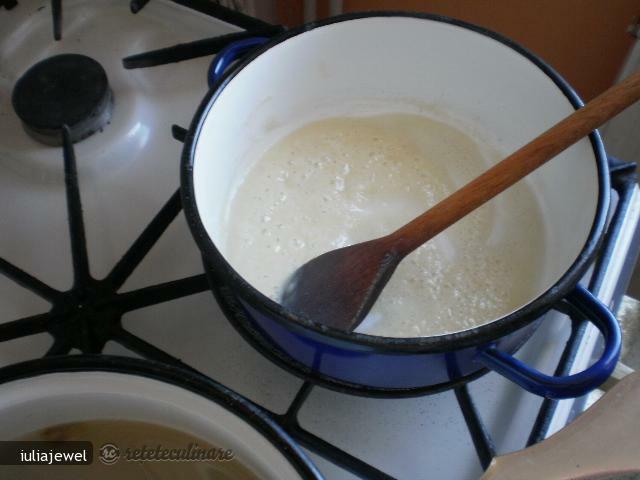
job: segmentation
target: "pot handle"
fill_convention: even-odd
[[[230,64],[237,59],[255,48],[262,45],[271,39],[267,37],[252,37],[233,42],[225,47],[216,55],[209,68],[207,76],[208,84],[210,88],[215,84]]]
[[[525,364],[521,361],[508,354],[498,350],[495,346],[488,346],[478,352],[478,360],[488,367],[514,382],[529,392],[549,398],[573,398],[581,396],[598,387],[611,375],[619,358],[621,349],[621,334],[619,325],[615,317],[606,306],[582,286],[579,285],[564,299],[595,325],[600,331],[604,338],[604,349],[600,358],[592,365],[585,370],[575,374],[559,377],[547,375]]]

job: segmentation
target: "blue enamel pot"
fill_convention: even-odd
[[[334,389],[368,395],[408,395],[434,392],[455,386],[493,370],[538,395],[553,398],[577,397],[598,386],[610,375],[619,357],[621,335],[615,318],[596,298],[577,284],[593,260],[604,234],[609,201],[609,172],[600,135],[595,131],[528,178],[540,203],[546,236],[545,253],[537,260],[543,280],[537,294],[513,312],[477,327],[432,337],[392,338],[336,331],[295,315],[251,286],[226,259],[222,243],[228,202],[233,186],[246,167],[244,153],[273,128],[328,109],[332,105],[394,99],[410,100],[460,114],[478,123],[499,138],[505,151],[515,150],[582,105],[580,98],[557,73],[533,54],[498,34],[449,18],[427,15],[380,12],[342,16],[304,26],[272,38],[252,38],[229,46],[216,57],[209,73],[211,88],[199,108],[187,134],[181,167],[182,199],[187,220],[202,253],[212,289],[230,321],[260,351],[292,372]],[[548,376],[529,367],[512,356],[534,332],[543,313],[566,303],[594,324],[603,334],[604,348],[601,357],[584,372],[565,377]]]

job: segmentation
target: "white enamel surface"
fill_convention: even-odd
[[[102,131],[75,145],[91,272],[97,279],[105,276],[179,186],[179,161],[182,145],[171,137],[171,124],[187,127],[207,88],[206,73],[211,56],[147,69],[125,70],[121,60],[128,55],[237,31],[238,28],[164,0],[154,0],[137,15],[131,14],[128,0],[64,0],[62,41],[52,40],[50,0],[21,0],[14,10],[0,9],[0,232],[0,256],[57,289],[66,290],[71,286],[72,278],[61,149],[41,145],[26,135],[11,105],[11,92],[19,75],[39,60],[58,53],[82,53],[99,61],[107,73],[115,100],[113,121]],[[272,409],[282,411],[300,384],[253,350],[228,324],[209,292],[125,314],[122,325],[128,330],[180,358],[198,355],[199,370]],[[122,292],[203,273],[201,257],[181,214],[122,288]],[[0,274],[0,323],[48,311],[50,304]],[[52,338],[45,333],[0,344],[0,366],[42,356],[52,344]],[[134,355],[111,341],[106,347],[106,353]],[[0,394],[0,411],[6,397]]]
[[[24,133],[10,104],[10,93],[21,69],[54,53],[83,53],[99,60],[107,72],[115,98],[113,122],[101,132],[75,145],[91,272],[97,279],[105,276],[179,186],[179,162],[182,144],[171,138],[171,124],[187,127],[207,90],[206,73],[211,56],[148,69],[124,70],[121,61],[125,56],[227,33],[239,29],[164,0],[153,0],[138,15],[131,15],[128,0],[64,0],[63,40],[53,42],[49,0],[23,0],[11,11],[0,9],[0,125],[0,248],[0,256],[57,289],[69,289],[72,279],[61,149],[40,145]],[[205,293],[129,313],[122,318],[125,328],[178,357],[202,356],[198,369],[270,408],[282,409],[287,399],[293,396],[300,381],[285,374],[248,345],[225,320],[211,293]],[[121,290],[126,291],[203,273],[201,258],[183,216],[179,215]],[[0,274],[1,322],[46,312],[49,304]],[[0,346],[0,365],[43,355],[53,342],[47,333],[4,343]],[[127,351],[111,342],[106,349],[117,354]],[[137,106],[134,112],[126,102],[117,99],[128,99]],[[6,55],[21,63],[14,66]]]
[[[250,150],[313,118],[349,114],[363,114],[391,110],[434,113],[488,141],[507,155],[573,111],[571,104],[551,79],[529,60],[495,40],[465,29],[434,21],[406,18],[369,18],[338,23],[318,28],[280,43],[257,58],[233,78],[222,92],[207,115],[197,144],[194,165],[195,194],[201,220],[214,242],[219,241],[226,217],[234,221],[233,213],[225,210],[228,196],[246,168]],[[594,151],[586,138],[528,178],[541,206],[544,217],[546,255],[538,259],[541,280],[536,292],[542,293],[566,272],[581,250],[593,223],[598,191]],[[460,186],[470,179],[459,178]],[[520,228],[528,228],[524,218]]]
[[[193,435],[219,447],[232,449],[239,459],[262,478],[293,479],[300,478],[291,465],[270,442],[244,421],[219,405],[196,394],[166,383],[138,376],[103,372],[75,372],[43,375],[7,383],[0,386],[2,439],[7,440],[53,425],[87,420],[106,419],[141,421],[168,426]]]
[[[16,80],[36,62],[60,53],[77,53],[87,55],[98,61],[106,71],[110,86],[114,94],[114,107],[112,121],[104,130],[79,143],[76,148],[80,172],[88,176],[112,177],[127,168],[140,152],[161,155],[165,144],[172,140],[166,138],[172,123],[182,121],[183,112],[193,110],[192,91],[197,99],[206,91],[204,76],[190,75],[187,70],[158,67],[153,70],[125,70],[121,62],[125,56],[199,38],[198,32],[207,33],[211,31],[212,21],[206,17],[191,14],[190,25],[177,25],[166,34],[165,29],[172,26],[171,17],[186,12],[184,8],[170,3],[132,15],[128,10],[128,3],[99,0],[92,2],[77,0],[65,1],[61,41],[53,41],[49,1],[22,1],[13,11],[0,11],[0,108],[3,113],[0,117],[0,166],[14,170],[16,174],[44,183],[51,183],[63,178],[59,163],[52,161],[53,148],[36,142],[25,133],[11,105],[11,93]],[[206,65],[206,58],[194,62]],[[177,116],[173,119],[168,116],[170,112]]]

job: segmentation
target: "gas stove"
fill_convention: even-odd
[[[0,301],[0,367],[43,356],[98,353],[149,358],[195,370],[227,386],[264,408],[310,455],[326,478],[477,479],[493,457],[541,440],[563,426],[584,408],[584,400],[544,401],[493,373],[449,392],[412,398],[386,399],[353,396],[329,390],[280,369],[251,347],[226,319],[208,289],[199,253],[181,213],[178,166],[184,132],[207,89],[207,70],[215,53],[232,41],[258,33],[263,36],[277,33],[281,29],[203,0],[64,1],[5,1],[0,13],[0,219]],[[614,204],[602,253],[583,283],[615,310],[625,290],[639,246],[640,197],[635,183],[634,165],[611,159]],[[566,374],[583,369],[599,348],[597,329],[553,311],[517,356],[542,371]],[[79,98],[65,99],[37,86],[50,83],[52,75],[71,81],[80,77],[90,79]]]

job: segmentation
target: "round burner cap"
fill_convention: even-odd
[[[106,72],[98,62],[87,56],[76,54],[62,54],[45,59],[34,65],[21,76],[14,88],[12,98],[13,107],[28,134],[39,141],[51,145],[62,145],[61,127],[66,124],[70,128],[72,141],[77,142],[89,136],[104,127],[110,121],[112,108],[112,94],[108,84]]]

